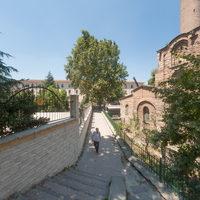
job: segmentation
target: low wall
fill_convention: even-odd
[[[91,106],[87,108],[87,112],[84,118],[84,120],[80,126],[79,129],[79,138],[80,136],[79,143],[79,152],[81,152],[83,147],[87,131],[90,124],[91,119],[92,115],[92,106]]]
[[[32,129],[21,132],[17,134],[12,135],[0,140],[0,199],[6,198],[14,192],[23,191],[27,189],[34,184],[38,183],[42,180],[47,176],[51,176],[61,171],[66,167],[72,166],[77,160],[81,152],[82,148],[85,138],[91,115],[91,111],[83,126],[82,130],[80,133],[79,123],[79,119],[69,119],[65,120],[55,123],[42,126],[40,128]]]

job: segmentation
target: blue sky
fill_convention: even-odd
[[[0,32],[0,50],[9,53],[14,57],[4,61],[8,64],[11,64],[19,70],[18,74],[13,74],[14,78],[44,79],[49,71],[51,71],[55,79],[65,79],[66,75],[64,69],[64,65],[66,62],[66,58],[70,53],[77,39],[81,34],[81,30],[87,30],[98,39],[110,39],[115,41],[118,45],[121,51],[120,58],[121,62],[125,64],[129,73],[128,80],[135,76],[138,81],[147,81],[153,68],[157,67],[157,58],[156,51],[164,46],[174,37],[179,34],[179,0],[79,0],[0,0],[0,17],[1,21]]]

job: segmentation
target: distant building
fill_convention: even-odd
[[[130,95],[133,90],[139,86],[141,86],[145,84],[143,82],[139,82],[137,83],[133,80],[126,80],[125,82],[124,89],[125,95]]]
[[[84,96],[80,94],[80,90],[78,89],[74,89],[71,84],[71,81],[69,80],[54,80],[55,83],[57,87],[66,91],[67,93],[67,95],[79,95],[80,97],[80,101],[81,101],[83,97]],[[131,91],[137,87],[135,81],[126,81],[124,85],[124,92],[126,95],[131,94]],[[34,86],[42,86],[44,81],[45,80],[40,80],[28,79],[30,80],[26,80],[22,81],[24,85],[25,86],[29,87]],[[137,84],[142,85],[144,84],[140,82]]]
[[[74,89],[71,85],[71,81],[69,80],[54,80],[55,83],[57,87],[66,91],[67,93],[67,95],[80,95],[80,90],[78,89]],[[25,87],[26,86],[28,87],[33,86],[42,86],[42,85],[44,81],[45,80],[36,80],[28,79],[30,80],[26,80],[22,81]]]

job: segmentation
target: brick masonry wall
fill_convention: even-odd
[[[2,140],[0,140],[0,199],[5,198],[15,192],[19,191],[23,191],[27,189],[34,184],[38,183],[42,180],[47,176],[51,176],[61,171],[66,167],[72,166],[77,160],[79,156],[82,149],[81,145],[85,139],[86,134],[91,115],[91,113],[84,126],[84,130],[80,136],[79,129],[79,121],[76,119],[69,119],[55,124],[47,125],[43,126],[39,128],[26,131],[10,136],[9,136]]]
[[[164,106],[161,99],[157,98],[156,98],[155,94],[150,90],[153,88],[146,86],[142,86],[134,91],[132,95],[132,96],[120,100],[121,117],[122,121],[122,122],[129,123],[130,119],[134,117],[132,116],[138,117],[140,125],[141,130],[143,126],[143,109],[145,106],[148,107],[150,115],[149,126],[152,129],[157,128],[159,129],[162,125],[162,118],[163,106]],[[128,111],[127,113],[126,105],[128,105]]]
[[[180,35],[173,40],[165,47],[158,52],[158,59],[159,67],[155,75],[155,85],[158,86],[160,82],[166,81],[173,73],[175,65],[180,63],[181,61],[175,58],[175,56],[171,53],[173,52],[183,54],[181,53],[188,54],[199,55],[200,53],[200,27],[196,29],[195,29],[191,32]]]

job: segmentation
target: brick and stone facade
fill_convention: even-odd
[[[167,45],[161,49],[157,52],[158,62],[158,67],[155,74],[155,87],[158,87],[160,83],[169,79],[173,73],[176,66],[184,62],[184,60],[176,56],[178,54],[185,54],[200,55],[200,0],[181,0],[181,34],[176,37]],[[121,118],[123,122],[128,123],[133,116],[137,116],[139,120],[141,130],[146,124],[150,129],[154,128],[159,129],[163,126],[162,117],[163,112],[164,108],[164,104],[160,98],[156,97],[155,93],[152,91],[152,87],[148,86],[141,86],[132,91],[132,94],[125,97],[120,100],[121,114]]]
[[[130,119],[133,118],[138,117],[140,128],[141,129],[147,126],[149,127],[147,128],[154,129],[159,127],[157,126],[161,126],[161,114],[163,106],[162,100],[158,98],[157,99],[155,95],[152,91],[153,87],[149,86],[140,86],[133,91],[131,95],[125,97],[120,100],[121,112],[121,116],[122,122],[127,123],[129,123]]]
[[[161,49],[157,52],[158,62],[159,67],[158,68],[155,75],[155,84],[157,87],[159,83],[168,79],[172,74],[174,70],[174,67],[184,61],[180,59],[174,54],[188,54],[199,55],[200,53],[200,26],[191,31],[180,35],[173,39],[168,45]]]

